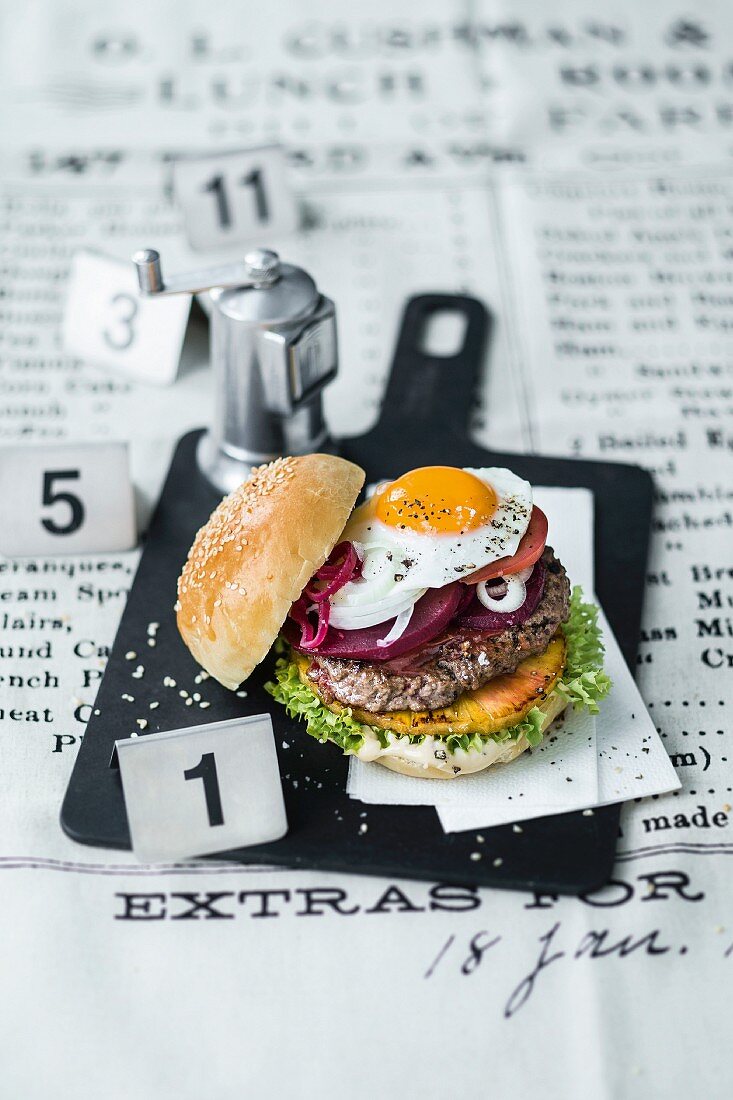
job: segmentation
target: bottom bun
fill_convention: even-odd
[[[502,742],[487,738],[485,748],[480,752],[473,750],[466,752],[459,750],[453,753],[444,753],[446,760],[434,759],[435,738],[426,738],[420,745],[403,747],[398,740],[386,750],[375,751],[370,744],[356,754],[360,758],[378,763],[392,771],[413,777],[436,779],[454,779],[464,775],[476,773],[497,764],[508,764],[532,746],[522,734],[516,741]],[[558,693],[552,693],[537,706],[545,714],[541,727],[542,734],[565,711],[568,702]],[[433,753],[434,762],[429,764],[422,761]]]

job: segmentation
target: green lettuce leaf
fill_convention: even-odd
[[[591,713],[597,713],[599,701],[610,691],[611,681],[602,669],[603,653],[597,606],[584,602],[581,587],[575,587],[571,594],[569,619],[563,626],[567,644],[567,656],[565,673],[552,690],[577,709],[587,708]],[[355,754],[362,748],[367,730],[376,735],[382,748],[386,748],[396,735],[375,726],[365,726],[354,718],[349,707],[335,714],[325,706],[311,689],[301,682],[296,663],[285,655],[278,658],[275,669],[275,679],[264,686],[276,701],[284,705],[289,715],[305,720],[307,732],[321,742],[332,741],[348,754]],[[494,734],[457,734],[435,738],[444,741],[449,752],[481,750],[483,742],[488,738],[501,743],[524,736],[533,748],[542,742],[541,726],[544,716],[539,707],[533,707],[518,725]],[[425,734],[409,738],[414,742],[423,741]],[[283,654],[287,647],[280,645],[279,650]]]
[[[603,657],[604,651],[598,619],[599,609],[593,604],[583,602],[582,588],[576,585],[571,594],[569,619],[563,626],[567,644],[566,668],[563,677],[552,689],[578,709],[585,707],[593,714],[599,712],[598,702],[608,694],[612,682],[603,670]]]
[[[275,681],[268,682],[265,687],[275,700],[284,705],[289,716],[304,719],[308,733],[323,742],[330,740],[339,746],[344,753],[356,753],[363,746],[365,727],[352,717],[350,707],[335,714],[324,706],[312,690],[302,683],[299,677],[297,665],[285,657],[280,657],[276,662]],[[371,726],[374,733],[379,736],[382,747],[386,747],[388,743],[386,731]]]

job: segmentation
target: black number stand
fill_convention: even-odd
[[[61,822],[68,835],[81,843],[116,848],[131,847],[119,773],[109,766],[114,742],[137,731],[136,717],[148,719],[145,734],[265,712],[272,713],[289,823],[288,835],[276,842],[227,853],[227,858],[244,862],[565,893],[588,892],[609,880],[620,818],[618,807],[608,807],[586,817],[577,812],[526,822],[519,834],[508,825],[484,831],[483,860],[469,859],[476,846],[475,832],[444,834],[432,807],[366,806],[346,796],[347,760],[335,746],[318,744],[265,693],[263,683],[272,675],[273,657],[268,658],[245,685],[246,698],[226,690],[211,679],[195,684],[199,669],[178,636],[173,609],[176,578],[196,531],[219,500],[198,471],[195,459],[197,431],[179,441],[149,533],[130,595],[63,804]],[[652,478],[639,467],[489,452],[467,438],[469,411],[490,325],[486,309],[475,299],[435,294],[415,297],[407,304],[380,420],[374,429],[362,436],[339,441],[340,453],[364,466],[370,483],[421,465],[508,466],[534,484],[587,487],[596,493],[595,552],[597,591],[626,659],[633,669],[638,639],[652,504]],[[427,316],[442,309],[463,311],[467,324],[462,350],[451,358],[433,358],[419,349]],[[179,689],[211,701],[208,710],[187,702]],[[159,622],[154,648],[147,644],[149,623]],[[142,677],[132,677],[138,663],[145,667]],[[176,688],[163,686],[165,676],[176,680]]]

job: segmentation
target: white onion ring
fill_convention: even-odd
[[[378,639],[376,643],[378,647],[382,648],[390,644],[400,638],[404,633],[412,617],[415,604],[413,603],[410,607],[400,613],[396,618],[392,627],[386,636],[382,639]]]
[[[420,588],[398,593],[391,596],[360,607],[338,606],[331,602],[330,626],[342,630],[358,630],[383,623],[412,607],[425,593],[428,589]]]
[[[521,608],[526,598],[526,582],[529,578],[533,570],[533,566],[519,571],[515,574],[506,575],[502,578],[507,586],[506,594],[500,599],[494,599],[488,594],[487,585],[491,582],[480,582],[476,587],[476,595],[483,606],[492,611],[502,613],[511,613]]]

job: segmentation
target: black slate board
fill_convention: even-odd
[[[611,875],[620,810],[610,806],[589,816],[573,813],[526,822],[520,834],[505,826],[483,831],[482,860],[469,859],[478,846],[473,832],[444,835],[434,810],[423,807],[366,806],[349,798],[345,791],[348,762],[335,747],[319,744],[269,698],[262,686],[272,673],[272,657],[246,682],[246,699],[229,692],[210,679],[195,685],[198,668],[178,636],[173,609],[176,577],[195,533],[219,499],[198,472],[194,458],[198,431],[180,440],[158,505],[90,721],[68,787],[60,818],[67,835],[82,843],[115,848],[131,847],[119,775],[109,764],[114,742],[136,730],[135,717],[147,717],[149,733],[262,712],[272,713],[290,831],[278,842],[227,853],[227,857],[243,862],[576,894],[600,887]],[[468,416],[489,330],[488,312],[476,299],[436,294],[411,298],[406,309],[379,423],[367,435],[339,441],[339,453],[363,465],[370,483],[421,465],[508,466],[534,484],[587,487],[596,493],[595,558],[598,593],[630,668],[635,666],[652,504],[652,482],[647,472],[633,466],[489,452],[467,439]],[[466,320],[464,346],[455,357],[430,358],[419,349],[427,316],[442,309],[464,312]],[[208,709],[185,705],[177,690],[197,691],[212,704]],[[155,648],[147,646],[147,625],[160,622]],[[137,663],[145,665],[142,679],[131,677]],[[165,675],[176,679],[176,689],[163,687]],[[138,662],[125,659],[128,650],[138,653]],[[134,705],[121,699],[123,692],[135,696]],[[157,699],[161,706],[151,711],[148,704]]]

